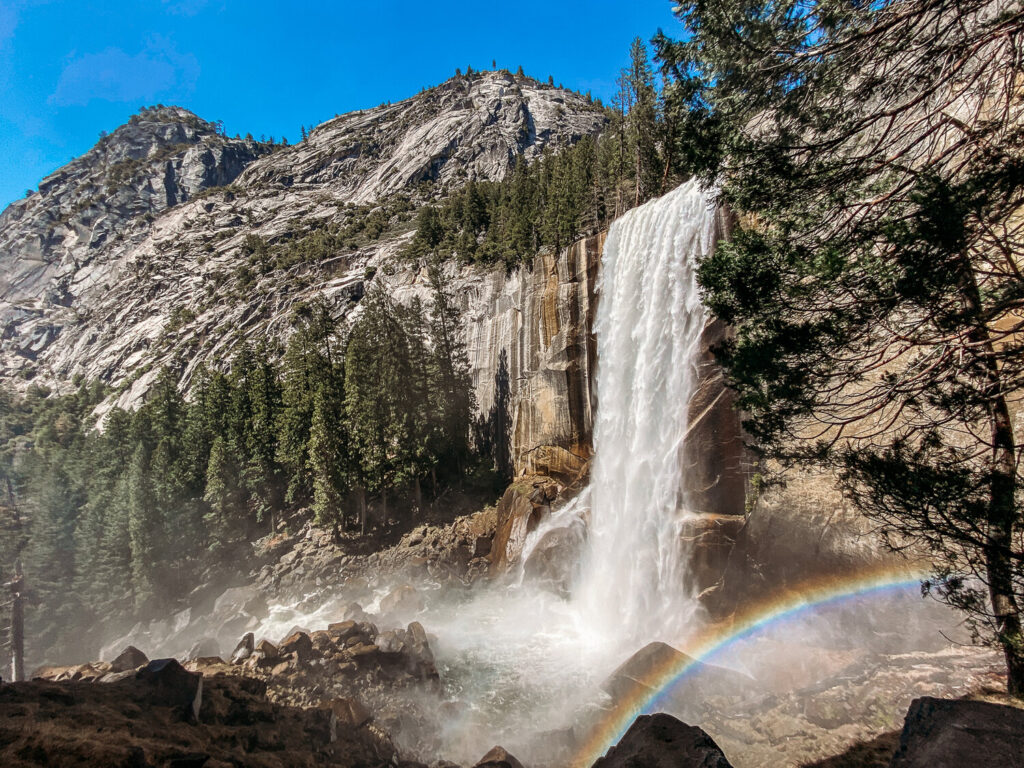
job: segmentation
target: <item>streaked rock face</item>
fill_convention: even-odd
[[[402,302],[417,294],[429,301],[426,276],[400,255],[414,225],[395,216],[382,237],[368,245],[346,244],[333,254],[284,268],[255,269],[244,243],[254,234],[273,246],[329,224],[342,225],[401,195],[413,207],[469,179],[500,179],[519,155],[534,160],[547,147],[563,147],[600,129],[605,114],[581,96],[499,71],[454,79],[400,103],[340,116],[314,129],[305,142],[288,148],[221,136],[215,126],[180,108],[145,110],[80,157],[42,181],[38,192],[11,205],[0,217],[0,382],[21,390],[33,382],[65,390],[76,376],[104,381],[118,390],[98,415],[115,406],[135,408],[165,365],[178,372],[185,389],[199,363],[223,366],[241,342],[265,339],[282,344],[290,332],[292,311],[300,302],[325,297],[338,319],[351,315],[370,282],[385,282]],[[540,254],[530,267],[513,271],[449,264],[450,285],[464,307],[468,347],[484,429],[509,434],[507,465],[520,470],[574,474],[590,458],[590,371],[593,359],[589,322],[601,242],[591,238],[561,254]]]
[[[570,480],[582,470],[592,455],[592,418],[591,377],[596,356],[591,327],[596,298],[596,286],[603,236],[582,239],[557,255],[544,251],[529,266],[506,273],[503,267],[449,269],[449,282],[462,300],[467,345],[481,419],[490,434],[508,435],[508,460],[516,473],[547,474]],[[389,279],[397,299],[407,302],[417,295],[426,303],[430,298],[425,274],[401,272]]]

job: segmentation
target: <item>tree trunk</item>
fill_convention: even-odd
[[[367,505],[365,489],[361,488],[359,490],[359,511],[360,531],[361,535],[365,536],[367,532]]]
[[[986,384],[985,393],[988,397],[990,414],[991,475],[986,542],[984,550],[987,584],[999,643],[1002,647],[1007,668],[1008,693],[1017,696],[1024,694],[1024,637],[1021,624],[1020,607],[1014,591],[1012,553],[1017,516],[1015,501],[1016,479],[1016,449],[1010,414],[1001,380],[997,354],[988,331],[982,320],[982,302],[975,276],[968,264],[964,281],[964,294],[976,322],[969,333],[969,338],[976,347]]]
[[[382,521],[386,527],[388,520],[388,510],[387,491],[386,487],[382,492]]]
[[[10,636],[12,665],[11,672],[12,680],[17,683],[25,680],[24,666],[24,614],[23,601],[24,585],[20,560],[16,564],[15,578],[11,583],[11,591],[13,596],[11,620],[11,632]]]
[[[423,507],[422,498],[422,490],[419,477],[416,477],[414,483],[416,511],[417,515],[422,514]]]
[[[1010,415],[1004,396],[1000,393],[993,401],[992,436],[993,447],[991,493],[988,520],[988,545],[985,551],[988,585],[999,641],[1002,646],[1007,667],[1009,694],[1017,696],[1024,694],[1024,637],[1021,626],[1020,608],[1013,590],[1013,570],[1010,555],[1012,550],[1016,510],[1014,501],[1015,489],[1015,448]]]

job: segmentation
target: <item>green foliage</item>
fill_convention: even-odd
[[[585,136],[576,145],[557,154],[547,153],[532,166],[521,160],[503,182],[469,182],[439,205],[422,207],[418,215],[416,233],[406,252],[412,259],[434,254],[446,259],[454,257],[467,262],[504,265],[511,268],[529,260],[543,245],[558,251],[587,231],[595,231],[608,224],[603,201],[614,181],[598,167],[597,141]]]
[[[978,631],[1004,648],[1011,691],[1024,692],[1024,643],[1019,609],[1024,598],[1024,514],[1020,454],[1010,411],[1024,384],[1024,352],[1017,319],[1024,296],[1019,260],[1024,189],[1024,143],[1019,90],[1013,86],[1020,48],[1009,41],[1024,20],[1023,12],[980,0],[949,6],[912,0],[866,4],[694,0],[678,8],[687,30],[685,43],[658,38],[659,57],[672,84],[666,91],[666,111],[677,125],[673,146],[678,167],[720,184],[720,196],[739,215],[736,231],[701,266],[700,279],[709,307],[737,331],[720,351],[758,450],[781,466],[808,461],[832,468],[857,507],[878,521],[894,548],[918,545],[934,557],[936,576],[925,586],[969,614]]]
[[[630,49],[631,65],[622,72],[616,108],[605,112],[609,123],[598,138],[587,136],[556,153],[546,150],[541,158],[529,165],[521,156],[514,169],[501,182],[470,181],[438,205],[421,207],[416,220],[416,233],[406,252],[411,259],[433,255],[484,264],[504,264],[508,269],[529,261],[542,246],[558,251],[582,235],[605,229],[613,218],[663,192],[679,178],[671,149],[677,141],[674,129],[665,118],[645,45],[637,38]]]

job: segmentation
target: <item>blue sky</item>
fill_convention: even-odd
[[[93,146],[101,130],[112,131],[141,106],[158,103],[183,105],[207,120],[223,120],[227,132],[298,139],[300,125],[312,125],[341,113],[407,97],[450,77],[456,68],[523,67],[527,73],[609,100],[617,70],[626,63],[629,43],[637,35],[648,41],[660,27],[671,34],[680,31],[669,0],[592,0],[580,2],[522,0],[512,3],[465,0],[445,2],[284,2],[269,0],[106,0],[0,0],[0,209],[36,186],[41,178]]]

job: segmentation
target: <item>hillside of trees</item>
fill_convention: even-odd
[[[169,610],[193,588],[202,574],[224,567],[244,568],[251,541],[272,531],[280,511],[308,506],[317,523],[342,535],[365,535],[373,526],[417,515],[442,487],[460,482],[481,464],[486,475],[491,460],[475,454],[469,440],[474,403],[458,313],[436,266],[431,272],[433,306],[397,306],[379,287],[369,290],[355,322],[340,328],[321,303],[296,311],[295,330],[282,357],[265,348],[243,346],[223,371],[200,369],[186,401],[171,370],[161,373],[145,405],[133,413],[113,409],[98,430],[95,409],[109,393],[105,386],[83,382],[73,394],[58,396],[34,387],[23,398],[0,392],[0,470],[3,474],[3,501],[0,505],[0,569],[9,574],[17,557],[22,559],[36,609],[29,611],[29,634],[38,650],[74,648],[79,629]]]

